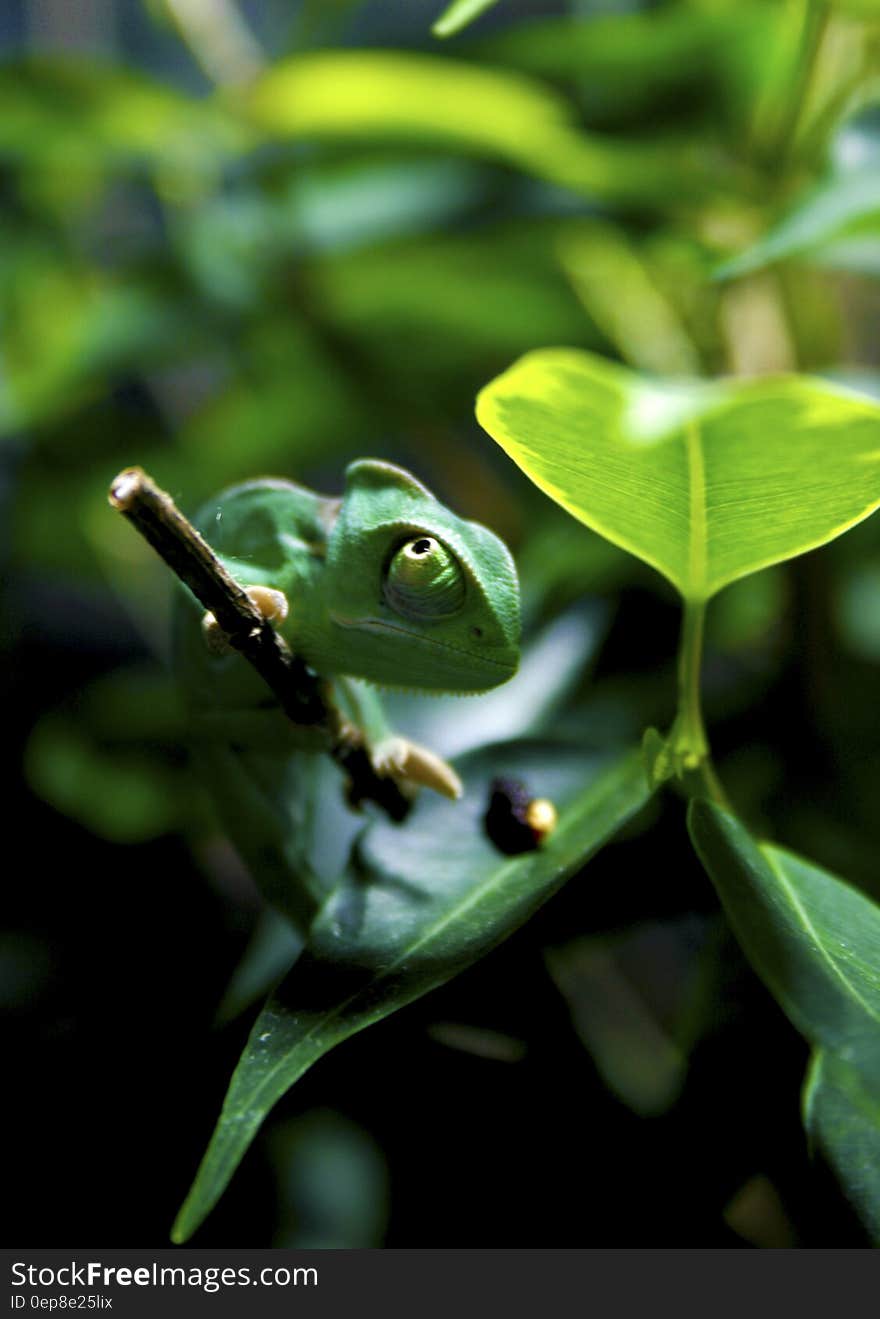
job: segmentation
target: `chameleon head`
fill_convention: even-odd
[[[484,526],[458,518],[406,471],[381,461],[361,460],[348,467],[346,490],[328,545],[326,582],[329,656],[322,656],[325,671],[346,673],[383,684],[445,691],[478,692],[510,679],[518,666],[519,624],[519,591],[514,561],[502,541]]]

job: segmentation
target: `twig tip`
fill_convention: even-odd
[[[108,494],[108,500],[113,507],[121,512],[125,512],[130,508],[140,489],[144,476],[143,468],[135,467],[125,469],[116,476],[110,486]]]

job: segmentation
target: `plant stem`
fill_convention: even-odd
[[[678,658],[678,711],[670,739],[672,749],[680,775],[685,782],[690,781],[701,795],[707,795],[719,805],[730,808],[713,764],[701,710],[700,685],[706,602],[685,600]]]
[[[166,0],[166,8],[179,32],[208,78],[220,87],[244,86],[256,78],[265,66],[265,59],[258,43],[233,0]]]
[[[819,55],[830,18],[830,6],[823,0],[804,0],[801,6],[799,52],[792,84],[789,88],[780,123],[778,139],[778,154],[784,164],[788,164],[797,154],[799,131],[802,126]]]
[[[708,744],[703,723],[700,702],[700,679],[705,613],[705,603],[686,601],[684,609],[678,660],[678,680],[679,702],[678,718],[679,744],[684,753],[701,760],[708,752]]]

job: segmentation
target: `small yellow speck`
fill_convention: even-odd
[[[552,832],[556,825],[558,817],[556,809],[551,800],[538,798],[531,801],[526,809],[525,816],[525,823],[541,838],[547,837]]]

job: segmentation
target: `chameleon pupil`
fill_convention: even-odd
[[[412,548],[414,554],[421,555],[429,553],[431,549],[431,542],[427,539],[422,539],[415,542]]]

